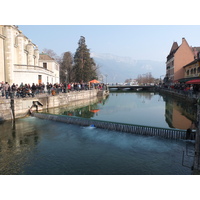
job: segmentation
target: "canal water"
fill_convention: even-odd
[[[193,151],[194,143],[182,140],[171,140],[162,138],[143,136],[100,129],[88,127],[84,127],[46,120],[42,120],[34,117],[27,117],[29,118],[18,119],[15,123],[7,122],[0,124],[0,174],[39,175],[188,175],[192,174],[191,168],[194,159],[190,156],[186,156],[182,164],[183,151]],[[190,109],[184,108],[182,103],[170,98],[152,93],[140,93],[128,92],[116,93],[111,93],[108,98],[99,100],[97,103],[80,108],[72,109],[65,107],[47,110],[49,113],[53,113],[65,115],[73,115],[107,121],[113,121],[154,126],[184,129],[185,124],[191,125],[195,117],[192,111],[195,107]],[[177,116],[180,116],[180,120],[186,120],[178,123]]]

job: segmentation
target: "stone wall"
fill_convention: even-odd
[[[10,103],[10,99],[6,99],[0,98],[0,121],[11,119],[12,119],[12,114]]]
[[[14,110],[15,118],[19,118],[24,117],[28,114],[30,109],[33,104],[33,101],[38,101],[42,103],[44,107],[38,106],[38,110],[39,110],[67,105],[71,102],[79,101],[87,99],[91,99],[96,98],[98,94],[98,90],[86,90],[84,91],[79,91],[81,92],[76,91],[68,93],[60,93],[59,95],[51,96],[53,95],[41,94],[40,96],[32,98],[33,97],[25,98],[15,98],[14,101]],[[13,113],[11,107],[11,99],[7,99],[0,97],[0,121],[9,120],[13,118],[12,113]],[[33,112],[36,108],[32,108]]]

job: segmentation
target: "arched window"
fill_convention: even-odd
[[[197,72],[200,73],[200,67],[198,67]]]
[[[192,68],[190,72],[192,76],[193,73],[194,71]]]
[[[196,74],[196,70],[197,71],[195,67],[194,69],[194,74]]]
[[[189,75],[189,70],[187,70],[187,75]]]

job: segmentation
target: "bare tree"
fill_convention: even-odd
[[[43,51],[45,53],[50,56],[50,57],[54,59],[60,64],[61,62],[61,57],[56,54],[53,50],[44,48]]]
[[[149,72],[147,73],[142,75],[138,75],[137,80],[138,83],[141,84],[147,84],[154,83],[155,78],[152,76],[151,72]]]

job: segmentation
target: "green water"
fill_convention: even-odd
[[[151,137],[111,131],[96,128],[84,127],[46,120],[42,120],[34,117],[19,119],[14,123],[8,121],[0,124],[0,174],[25,175],[187,175],[192,174],[193,157],[186,157],[183,167],[182,163],[182,157],[183,153],[187,148],[194,152],[194,143],[182,140],[173,140],[156,137]],[[97,119],[155,126],[168,127],[172,124],[176,124],[177,119],[173,119],[173,113],[180,113],[181,120],[183,116],[191,123],[193,107],[188,110],[181,103],[168,98],[159,96],[158,94],[146,93],[111,93],[109,97],[94,104],[77,109],[61,108],[49,109],[49,112],[86,117]],[[166,111],[166,106],[171,109]]]
[[[101,100],[95,104],[86,106],[82,108],[75,109],[71,109],[67,107],[58,108],[54,109],[50,109],[47,111],[48,113],[65,115],[76,116],[100,120],[119,122],[126,123],[141,125],[168,128],[186,129],[190,127],[193,121],[195,121],[196,115],[196,108],[194,105],[186,103],[168,96],[162,96],[157,93],[143,92],[122,92],[118,93],[116,92],[114,93],[110,93],[109,97],[105,100]]]

